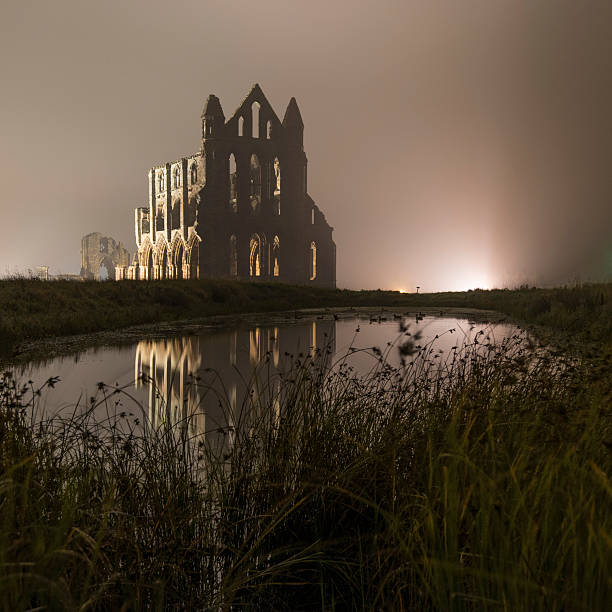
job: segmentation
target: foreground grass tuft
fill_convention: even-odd
[[[612,590],[611,433],[609,372],[596,372],[588,360],[570,359],[508,340],[499,346],[471,343],[441,364],[423,352],[407,351],[406,369],[392,369],[382,360],[366,379],[353,376],[346,363],[329,369],[325,354],[296,361],[279,388],[258,384],[234,427],[220,432],[222,445],[191,434],[188,420],[139,435],[126,420],[94,422],[91,409],[66,421],[42,422],[33,419],[37,395],[5,375],[0,385],[0,604],[3,609],[85,609],[136,608],[157,609],[350,610],[604,610]],[[101,388],[99,401],[112,406],[118,390]]]

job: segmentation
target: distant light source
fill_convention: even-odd
[[[483,273],[465,271],[465,273],[458,274],[449,284],[448,290],[455,291],[464,291],[472,289],[489,289],[491,286],[491,282],[487,275]]]

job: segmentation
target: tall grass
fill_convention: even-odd
[[[125,609],[382,610],[604,610],[612,593],[611,432],[609,388],[587,364],[527,346],[518,337],[493,346],[483,335],[443,359],[432,346],[404,346],[405,368],[391,368],[380,350],[372,353],[376,365],[366,377],[354,376],[348,360],[329,368],[328,355],[297,356],[278,387],[268,383],[264,364],[234,424],[220,429],[214,437],[193,435],[189,420],[140,433],[121,390],[103,387],[87,411],[60,422],[32,418],[38,396],[6,375],[1,381],[0,444],[0,599],[3,609]],[[109,407],[109,421],[94,420],[94,410],[101,404]]]

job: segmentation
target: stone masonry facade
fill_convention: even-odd
[[[201,151],[189,156],[151,168],[148,175],[149,204],[135,210],[135,230],[138,249],[131,265],[116,267],[116,279],[154,280],[158,279],[221,278],[274,281],[334,287],[336,280],[336,250],[332,235],[333,229],[307,192],[307,160],[303,147],[303,123],[296,100],[292,98],[281,122],[257,83],[232,116],[226,121],[219,99],[213,95],[208,96],[202,115]]]

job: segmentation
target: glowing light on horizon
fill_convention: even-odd
[[[448,290],[453,291],[466,291],[472,289],[488,289],[492,288],[492,283],[487,274],[474,271],[465,271],[450,279],[448,283]]]

